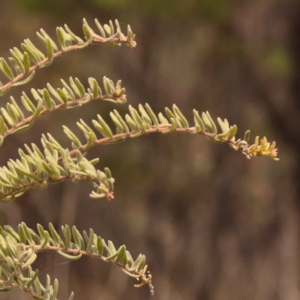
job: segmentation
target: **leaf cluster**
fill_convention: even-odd
[[[65,125],[64,132],[71,142],[73,150],[65,149],[50,134],[42,136],[41,142],[43,147],[43,154],[35,144],[30,147],[25,145],[27,154],[19,148],[20,159],[15,160],[9,160],[8,164],[0,169],[0,202],[10,202],[32,188],[46,188],[49,183],[55,183],[70,179],[76,182],[80,180],[88,181],[95,190],[89,195],[94,198],[106,197],[109,199],[113,199],[113,185],[114,181],[108,168],[103,172],[95,169],[94,165],[99,159],[88,160],[81,154],[93,146],[101,144],[114,144],[124,141],[127,137],[136,138],[146,134],[159,132],[165,134],[175,131],[179,132],[203,135],[214,142],[219,143],[225,143],[235,150],[239,150],[248,158],[256,156],[267,156],[277,161],[277,150],[274,143],[268,143],[265,137],[259,142],[258,136],[252,145],[248,143],[250,132],[246,132],[243,139],[236,139],[237,125],[230,126],[227,120],[218,119],[221,131],[220,133],[215,123],[208,112],[202,113],[201,118],[197,111],[193,110],[194,123],[191,127],[187,119],[175,104],[172,110],[165,108],[165,116],[161,113],[155,114],[149,104],[139,105],[138,110],[129,105],[129,113],[122,117],[116,109],[109,114],[116,127],[115,133],[99,114],[96,120],[91,120],[95,130],[82,120],[76,123],[85,136],[85,144],[82,143],[80,138]],[[102,138],[98,138],[97,133],[101,134]]]
[[[125,93],[127,91],[122,86],[121,80],[118,80],[116,84],[111,80],[104,76],[103,79],[104,94],[97,80],[92,77],[88,79],[89,86],[87,90],[78,78],[73,79],[71,76],[69,79],[69,84],[63,80],[61,80],[63,87],[55,89],[50,83],[47,84],[47,88],[37,90],[32,88],[31,91],[32,97],[34,101],[23,92],[21,97],[22,109],[14,98],[10,96],[10,102],[6,103],[6,108],[2,107],[1,109],[0,124],[0,147],[4,140],[4,138],[11,134],[13,134],[27,130],[31,128],[38,117],[59,109],[74,109],[79,108],[83,105],[95,100],[102,100],[111,102],[117,104],[123,104],[127,101]],[[26,112],[30,114],[29,116],[25,116]]]
[[[103,26],[100,23],[96,18],[95,20],[95,24],[99,32],[95,32],[84,18],[83,23],[84,38],[83,39],[73,33],[67,25],[63,27],[57,27],[56,30],[58,45],[53,40],[42,28],[37,34],[45,49],[46,53],[43,52],[28,39],[25,39],[21,46],[21,50],[15,47],[9,51],[11,55],[8,59],[10,64],[2,56],[0,59],[0,70],[9,80],[6,84],[0,83],[0,96],[1,96],[8,92],[11,87],[23,85],[31,81],[33,78],[37,69],[47,67],[52,64],[53,60],[67,52],[80,49],[83,49],[94,44],[107,44],[118,47],[124,44],[132,48],[136,46],[135,37],[129,25],[127,27],[127,34],[125,36],[120,27],[118,20],[115,20],[115,24],[111,21]]]
[[[73,158],[68,149],[63,149],[61,145],[49,134],[47,136],[43,135],[42,140],[44,147],[44,153],[42,153],[36,145],[32,143],[32,147],[25,145],[27,153],[19,148],[20,159],[15,160],[9,160],[8,164],[0,169],[0,202],[4,203],[9,202],[22,195],[28,190],[32,188],[39,189],[47,188],[48,184],[61,182],[70,179],[74,182],[82,180],[89,182],[93,186],[93,191],[89,196],[96,198],[107,197],[109,200],[113,198],[114,180],[111,176],[110,170],[106,167],[104,172],[95,169],[94,165],[99,161],[99,159],[87,160],[78,150]]]
[[[111,241],[106,242],[91,229],[87,232],[85,231],[81,234],[75,226],[71,228],[67,225],[61,227],[62,235],[59,234],[50,222],[48,231],[39,224],[37,226],[37,232],[27,227],[25,223],[21,223],[16,232],[12,227],[8,226],[0,227],[0,291],[9,291],[12,287],[17,287],[32,295],[34,299],[57,299],[57,295],[59,287],[59,283],[56,278],[51,285],[51,280],[49,275],[47,275],[45,285],[42,284],[38,276],[38,270],[33,271],[32,266],[40,252],[49,251],[56,252],[62,256],[72,260],[78,259],[84,255],[110,263],[120,268],[123,272],[141,282],[141,283],[134,286],[138,287],[148,285],[152,292],[151,275],[147,270],[146,259],[144,255],[140,255],[134,260],[124,244],[117,250]],[[74,295],[72,292],[68,300],[72,300]]]

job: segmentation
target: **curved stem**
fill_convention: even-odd
[[[61,103],[57,105],[50,109],[43,109],[39,114],[34,120],[38,117],[46,114],[50,112],[65,108],[69,106],[71,107],[73,105],[79,104],[83,101],[88,100],[83,98],[78,98],[80,99],[76,99],[66,102],[68,103]],[[5,138],[10,135],[15,133],[19,128],[32,122],[34,117],[30,116],[24,119],[14,126],[10,127],[10,129],[6,131],[3,137]],[[119,95],[114,94],[110,95],[106,94],[107,95],[99,95],[99,96],[92,99],[89,101],[101,100],[106,101],[104,100],[110,101],[106,99],[119,99],[124,97],[124,95],[119,96]]]
[[[195,133],[200,134],[212,140],[213,140],[231,145],[233,147],[237,147],[241,140],[235,140],[226,138],[222,138],[216,139],[217,134],[215,134],[205,131],[198,133],[196,131],[196,127],[191,127],[189,128],[177,128],[173,131],[184,133],[185,132],[195,134]],[[108,137],[103,138],[96,140],[92,146],[98,145],[105,144],[129,137],[138,135],[139,131],[131,131],[131,132],[115,134],[112,139]],[[5,193],[0,196],[0,201],[14,194],[17,194],[23,192],[32,187],[37,183],[37,181],[33,181],[25,185],[20,185],[15,189],[8,191],[10,192]],[[147,129],[142,135],[160,132],[161,134],[173,126],[170,124],[159,124],[161,125]],[[77,151],[84,152],[91,147],[86,144],[70,151],[70,156],[75,156]],[[253,146],[245,142],[238,147],[242,152],[248,149]],[[61,176],[61,179],[54,182],[62,181],[69,178],[74,178],[69,176]],[[113,199],[113,193],[109,192],[106,197],[109,199]],[[46,177],[49,179],[40,179],[41,183],[44,181],[50,182],[49,177]],[[277,154],[277,149],[274,149],[273,152],[274,158]],[[258,152],[254,155],[263,155],[263,153]],[[62,161],[62,157],[59,157],[57,161],[60,162]],[[251,153],[247,155],[251,156]],[[33,173],[36,174],[36,172]]]
[[[63,55],[64,54],[72,51],[81,49],[81,46],[86,43],[80,43],[78,44],[72,45],[65,48],[54,53],[52,58],[50,59],[47,57],[29,68],[28,72],[24,72],[16,76],[13,80],[9,81],[0,88],[3,93],[15,84],[23,79],[34,71],[53,60],[53,59]],[[111,43],[119,43],[126,44],[134,48],[135,44],[131,45],[134,42],[130,42],[124,35],[120,34],[121,35],[108,41]],[[107,43],[106,39],[105,39],[98,35],[94,34],[93,36],[93,40],[91,41],[90,45],[99,44],[103,44]]]

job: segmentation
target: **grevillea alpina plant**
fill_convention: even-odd
[[[49,133],[41,135],[41,148],[32,143],[30,147],[25,144],[23,149],[19,149],[19,158],[15,160],[10,159],[6,166],[0,167],[0,200],[1,206],[21,196],[30,189],[48,188],[48,184],[71,180],[75,183],[81,180],[88,182],[92,189],[89,197],[96,198],[106,197],[109,201],[114,198],[114,180],[109,169],[99,170],[95,167],[99,159],[88,160],[84,155],[91,147],[103,144],[114,144],[124,141],[128,138],[136,138],[146,134],[180,132],[201,135],[217,143],[225,143],[234,150],[238,150],[249,159],[258,156],[265,156],[278,161],[275,142],[269,143],[266,138],[256,137],[253,144],[249,143],[250,131],[246,131],[243,138],[236,138],[237,126],[229,124],[227,120],[217,119],[218,127],[208,112],[199,113],[194,109],[192,113],[193,121],[191,125],[177,106],[173,105],[172,109],[166,108],[164,113],[155,113],[149,104],[139,104],[137,108],[129,107],[129,113],[122,117],[116,109],[109,114],[115,128],[110,127],[100,114],[92,121],[93,129],[81,119],[76,124],[86,137],[84,141],[66,126],[62,128],[70,144],[70,148],[65,148]],[[111,263],[138,281],[137,287],[148,285],[153,295],[152,275],[147,271],[146,258],[141,254],[134,260],[124,244],[117,249],[111,241],[106,242],[91,229],[87,232],[80,233],[75,226],[62,226],[60,235],[50,222],[48,230],[38,224],[36,232],[22,223],[15,229],[8,225],[0,228],[0,291],[8,291],[16,287],[31,295],[35,299],[57,299],[59,285],[57,279],[52,282],[47,274],[46,284],[42,285],[38,276],[38,270],[33,270],[32,265],[41,251],[53,251],[71,260],[78,259],[84,255]],[[84,105],[94,101],[107,101],[117,104],[123,104],[127,102],[125,89],[120,79],[116,83],[104,76],[102,85],[95,78],[89,78],[87,88],[76,78],[71,77],[66,81],[61,79],[62,87],[55,89],[49,82],[44,89],[31,89],[31,97],[23,92],[19,101],[11,97],[6,106],[1,108],[0,125],[0,144],[2,145],[8,135],[29,130],[40,116],[61,109],[70,109]],[[0,96],[7,94],[13,87],[30,83],[38,69],[49,66],[56,58],[70,51],[98,44],[105,44],[118,47],[124,44],[132,48],[136,47],[135,37],[129,25],[125,36],[117,20],[103,26],[96,20],[97,33],[83,20],[84,39],[78,37],[65,25],[56,29],[58,44],[42,29],[36,34],[44,45],[44,51],[40,50],[27,38],[21,45],[21,50],[16,47],[10,50],[9,64],[4,58],[0,58],[0,70],[9,80],[5,83],[0,83]],[[72,292],[69,299],[73,299],[74,295]]]

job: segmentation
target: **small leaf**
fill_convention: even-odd
[[[53,108],[54,104],[52,100],[48,90],[47,89],[43,89],[43,98],[46,108],[50,110],[51,109]]]
[[[82,146],[81,142],[80,141],[77,137],[68,127],[63,125],[63,130],[64,132],[71,141],[78,147]]]
[[[59,235],[55,229],[52,223],[49,223],[49,230],[53,239],[55,242],[57,246],[61,246],[59,245],[63,242],[62,241]]]
[[[177,118],[179,118],[179,119],[183,125],[184,128],[189,128],[189,124],[187,120],[177,106],[174,103],[173,108],[173,110]]]
[[[7,127],[2,116],[0,116],[0,135],[3,137],[5,134],[8,128]]]
[[[0,58],[0,67],[2,71],[9,80],[13,81],[14,79],[14,75],[11,69],[4,58]]]
[[[153,123],[157,128],[159,124],[159,123],[157,118],[150,106],[150,105],[146,103],[145,107],[147,112],[148,112],[148,114],[150,117]]]
[[[17,82],[12,85],[13,86],[15,87],[18,86],[24,85],[31,81],[33,79],[35,75],[35,71],[32,71],[26,78]]]
[[[80,82],[78,78],[75,78],[75,84],[80,93],[80,94],[81,97],[85,97],[86,91],[85,93],[85,89],[81,82]]]
[[[60,255],[68,259],[72,260],[76,260],[82,257],[82,253],[80,253],[77,255],[69,254],[65,252],[61,251],[57,251]]]
[[[35,254],[34,252],[27,261],[22,265],[22,269],[27,269],[28,267],[28,266],[32,265],[35,260],[36,260],[37,256],[36,252]]]
[[[31,65],[30,59],[28,54],[25,50],[24,54],[23,59],[25,70],[25,74],[29,72]]]
[[[70,247],[71,243],[71,233],[70,228],[67,224],[63,229],[62,231],[64,235],[65,239],[64,244],[66,249],[68,249]]]
[[[57,279],[54,280],[53,289],[53,293],[50,299],[51,300],[57,300],[57,295],[59,287],[59,283]]]
[[[101,237],[98,236],[97,239],[97,244],[98,254],[101,255],[102,255],[103,251],[103,242],[101,238]]]
[[[87,253],[90,253],[92,248],[93,243],[94,233],[92,229],[90,229],[89,239],[88,240],[86,250]]]
[[[106,38],[106,34],[104,29],[100,23],[97,19],[95,19],[95,23],[100,32],[100,33],[103,38]]]
[[[37,269],[34,273],[34,274],[31,279],[26,285],[28,287],[30,287],[34,282],[37,278],[39,273],[39,272]]]
[[[53,60],[54,50],[53,46],[50,40],[48,38],[46,39],[47,47],[47,56],[49,60],[49,61]]]
[[[60,45],[63,51],[66,47],[66,42],[64,36],[64,32],[62,28],[61,27],[57,27],[56,30],[57,37]]]
[[[237,132],[237,126],[235,125],[233,125],[230,130],[230,133],[228,135],[228,140],[230,140],[234,138]]]
[[[244,139],[248,144],[250,137],[250,130],[248,130],[245,132]]]
[[[103,27],[106,32],[109,36],[113,34],[109,25],[105,24]]]
[[[110,139],[113,139],[113,134],[110,128],[100,115],[98,113],[97,117],[99,122],[106,134]]]

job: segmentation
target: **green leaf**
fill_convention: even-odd
[[[22,92],[21,101],[23,105],[28,112],[33,113],[36,111],[36,107],[35,106],[29,98],[25,92]]]
[[[114,110],[113,112],[114,114],[122,125],[123,127],[123,131],[127,133],[129,132],[129,129],[126,123],[117,110]]]
[[[71,243],[71,233],[69,225],[64,226],[66,227],[62,227],[62,231],[65,238],[64,244],[66,249],[68,249],[70,247]]]
[[[132,117],[135,122],[139,127],[139,129],[144,131],[145,133],[146,129],[146,125],[143,122],[143,121],[136,110],[130,105],[129,106],[129,110]]]
[[[23,59],[25,71],[25,74],[29,72],[31,65],[30,59],[28,54],[25,50],[24,54]]]
[[[86,252],[89,253],[90,253],[92,248],[94,236],[94,231],[90,228],[89,238],[87,243]]]
[[[53,108],[55,104],[52,100],[48,90],[47,89],[43,89],[43,101],[47,109],[49,109],[49,110]]]
[[[159,123],[157,118],[153,111],[148,103],[147,102],[145,106],[147,113],[148,111],[148,114],[150,117],[153,123],[157,128],[159,124]]]
[[[68,99],[67,95],[62,89],[58,88],[57,91],[58,94],[62,100],[65,105],[68,101]]]
[[[143,259],[143,255],[141,254],[139,254],[139,256],[137,258],[132,264],[130,268],[130,269],[135,270],[137,270],[135,269],[139,266]]]
[[[76,98],[74,93],[71,87],[62,79],[61,80],[61,81],[64,87],[67,91],[68,94],[73,101],[75,98]]]
[[[95,23],[100,32],[100,33],[103,38],[106,38],[106,34],[104,29],[100,23],[97,19],[95,19]]]
[[[2,71],[7,78],[12,81],[14,80],[14,75],[11,69],[4,58],[0,58],[0,67]]]
[[[207,114],[203,112],[202,115],[202,119],[208,132],[212,133],[216,133],[215,132],[213,125],[211,123],[209,118]]]
[[[49,61],[53,60],[54,50],[53,46],[50,40],[47,37],[46,41],[47,47],[47,56],[49,60]]]
[[[34,282],[37,278],[39,273],[39,270],[36,270],[34,273],[34,274],[31,279],[26,285],[28,287],[30,287]]]
[[[72,260],[76,260],[82,257],[82,253],[77,254],[79,255],[69,254],[68,253],[61,251],[57,251],[60,255],[68,259]]]
[[[115,90],[113,82],[108,78],[104,76],[103,79],[103,83],[105,90],[106,94],[109,95],[113,95]]]
[[[35,71],[32,71],[26,78],[17,82],[12,85],[13,86],[15,87],[18,86],[24,85],[31,81],[33,79],[35,75]]]
[[[98,236],[97,239],[97,246],[98,254],[101,255],[102,255],[103,251],[103,242],[101,238],[101,237]]]
[[[2,116],[0,116],[0,135],[3,137],[8,129],[6,125]]]
[[[250,130],[248,130],[245,132],[244,139],[248,144],[250,137]]]
[[[65,103],[62,98],[61,98],[59,94],[50,84],[51,83],[47,83],[47,85],[46,85],[48,90],[52,96],[56,98],[60,103]]]
[[[73,238],[78,248],[84,251],[85,249],[85,244],[83,239],[81,235],[75,226],[73,226],[72,229]]]
[[[132,131],[137,132],[135,131],[139,131],[139,129],[137,125],[134,121],[130,116],[131,115],[126,114],[125,117],[126,121],[129,126],[131,130]]]
[[[59,283],[57,279],[54,280],[53,289],[53,293],[50,299],[53,300],[57,300],[57,295],[59,287]]]
[[[169,129],[162,131],[163,134],[167,134],[171,132],[176,130],[177,126],[176,120],[174,118],[170,118],[171,125]]]
[[[210,115],[208,111],[207,110],[206,114],[210,122],[212,129],[213,133],[216,134],[217,133],[217,129],[216,125]]]
[[[234,138],[237,132],[237,127],[238,126],[234,125],[230,128],[230,133],[228,135],[228,140],[230,140]]]
[[[116,126],[118,131],[118,133],[123,133],[124,131],[123,127],[121,123],[118,119],[114,114],[113,112],[110,112],[110,116],[112,120]]]
[[[181,122],[184,128],[189,128],[189,124],[187,120],[177,106],[174,103],[173,108],[174,114],[175,114],[178,119],[179,117],[179,119]]]
[[[117,254],[118,254],[116,258],[116,262],[118,262],[124,258],[125,257],[126,257],[125,260],[127,259],[126,253],[126,249],[125,245],[123,245],[118,249]],[[125,264],[126,266],[126,263]]]
[[[15,122],[11,116],[9,114],[5,108],[1,107],[1,112],[3,116],[7,122],[11,127],[16,126],[14,125],[18,122]]]
[[[66,47],[66,43],[64,35],[64,32],[62,28],[61,27],[57,27],[56,30],[57,37],[60,45],[63,51]]]
[[[75,78],[75,84],[80,94],[80,97],[83,97],[81,98],[85,97],[86,92],[84,87],[81,82],[80,82],[78,78]]]
[[[76,43],[81,44],[79,43],[84,43],[84,41],[79,37],[72,32],[66,24],[64,26],[65,31],[72,37],[72,39],[76,41]]]
[[[21,44],[21,48],[22,46],[23,51],[27,53],[31,61],[36,65],[38,65],[39,61],[39,57],[35,51],[30,46],[24,42],[24,43]]]
[[[55,242],[56,244],[56,246],[60,246],[62,243],[62,241],[59,235],[55,229],[52,223],[49,223],[49,230],[51,234],[51,236]]]
[[[18,65],[21,71],[24,72],[25,70],[25,68],[23,62],[23,55],[19,49],[15,47],[14,49],[10,49],[10,52],[13,57]]]
[[[77,137],[68,127],[63,125],[63,130],[64,132],[67,136],[76,146],[77,147],[83,146],[82,145],[80,141]]]
[[[113,139],[113,134],[110,128],[100,115],[98,113],[97,117],[100,124],[103,129],[108,137],[111,139]]]
[[[75,83],[74,79],[71,77],[70,76],[69,81],[70,85],[74,92],[78,97],[81,97],[81,94],[76,84]]]
[[[31,265],[33,264],[37,257],[37,254],[35,253],[34,252],[22,266],[23,269],[25,269]]]

